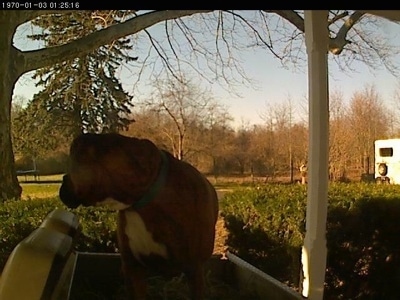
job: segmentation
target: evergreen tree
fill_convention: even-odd
[[[45,88],[35,96],[35,100],[41,103],[37,106],[44,109],[52,116],[54,125],[64,126],[66,134],[75,136],[83,132],[115,132],[127,126],[131,121],[129,117],[132,106],[132,97],[124,91],[120,82],[116,77],[116,72],[122,63],[137,60],[127,53],[133,49],[129,39],[121,39],[115,41],[111,44],[103,46],[87,54],[36,71],[34,78],[38,79],[38,85]],[[42,33],[29,36],[31,39],[44,41],[45,47],[55,47],[95,32],[102,28],[121,22],[127,11],[98,11],[94,12],[88,11],[76,11],[71,14],[65,15],[48,15],[42,16],[33,21],[34,25],[42,29]]]
[[[71,139],[64,135],[63,128],[55,126],[54,119],[51,115],[47,113],[41,101],[34,96],[34,99],[28,103],[26,107],[19,109],[19,111],[15,113],[12,121],[13,143],[15,153],[34,160],[45,157],[55,150],[61,145],[71,141]]]

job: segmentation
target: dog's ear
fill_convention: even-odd
[[[131,138],[129,145],[127,149],[130,159],[134,161],[136,166],[141,170],[142,174],[146,177],[153,177],[155,172],[157,173],[161,162],[160,150],[157,147],[157,146],[147,139],[143,139]]]
[[[103,145],[98,143],[102,140],[98,139],[99,135],[91,134],[82,134],[74,139],[71,145],[70,150],[70,158],[77,163],[86,162],[90,162],[95,161],[98,157],[97,148],[101,149]]]

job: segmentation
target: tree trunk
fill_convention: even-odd
[[[1,66],[0,69],[0,82],[4,83],[8,82],[8,87],[5,87],[3,83],[0,92],[0,164],[0,203],[7,199],[20,198],[22,190],[19,184],[16,174],[14,157],[11,138],[10,116],[12,91],[14,85],[12,81],[3,77],[8,77],[7,74]],[[1,62],[0,66],[4,64]]]
[[[13,199],[20,198],[22,190],[20,186],[16,175],[14,155],[12,146],[11,133],[11,107],[12,95],[15,83],[20,75],[19,72],[17,54],[11,46],[15,27],[11,22],[0,22],[1,27],[3,32],[0,36],[0,53],[2,54],[2,58],[0,61],[0,202],[3,202],[8,199]],[[5,21],[1,17],[0,20]]]

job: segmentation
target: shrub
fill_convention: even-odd
[[[305,216],[306,187],[302,185],[267,185],[260,188],[248,188],[239,190],[226,196],[221,203],[221,209],[228,232],[228,249],[242,258],[283,282],[298,283],[299,279],[300,257],[303,236]]]
[[[36,201],[6,201],[0,205],[0,265],[2,269],[9,255],[17,244],[39,226],[45,216],[51,211],[53,207],[50,201],[42,200],[38,200]]]
[[[328,195],[327,244],[327,268],[325,282],[325,299],[400,299],[400,292],[397,287],[400,282],[400,207],[400,186],[380,186],[362,183],[356,184],[335,183],[330,185]],[[300,254],[304,236],[306,207],[306,187],[299,185],[266,185],[261,188],[240,190],[226,196],[221,203],[221,208],[228,232],[228,249],[281,281],[298,287],[300,270]]]
[[[22,201],[6,201],[0,205],[0,269],[2,269],[10,254],[17,244],[26,237],[39,226],[50,212],[56,208],[61,208],[67,210],[56,196],[52,198],[38,199]],[[118,251],[116,235],[116,212],[107,210],[103,208],[81,207],[72,211],[79,217],[82,231],[76,240],[76,248],[78,251],[91,252],[100,252],[113,253]]]

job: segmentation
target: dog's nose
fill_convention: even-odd
[[[70,208],[74,208],[78,207],[81,203],[78,198],[73,192],[72,183],[68,175],[64,175],[63,177],[63,181],[59,191],[59,196],[61,200],[66,206]]]

